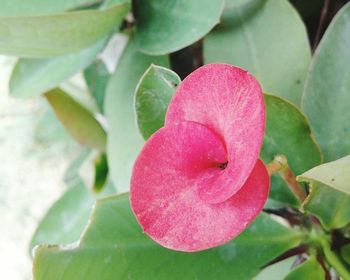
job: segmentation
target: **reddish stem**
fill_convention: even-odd
[[[291,191],[295,194],[298,199],[302,202],[306,199],[306,195],[299,183],[296,181],[296,177],[290,168],[286,157],[282,155],[277,155],[272,162],[271,162],[266,166],[269,174],[270,176],[274,174],[279,173],[283,179],[284,179]]]

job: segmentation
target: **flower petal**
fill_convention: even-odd
[[[227,166],[225,170],[226,174],[217,179],[222,182],[215,184],[207,184],[200,192],[201,198],[210,203],[216,203],[225,201],[240,189],[250,174],[258,158],[263,139],[265,124],[265,110],[262,91],[259,84],[254,77],[247,72],[237,67],[225,64],[208,64],[191,73],[180,85],[171,102],[166,117],[166,126],[170,124],[185,121],[191,121],[199,123],[214,131],[226,145],[227,153]]]
[[[154,240],[163,246],[171,249],[188,252],[202,250],[226,243],[243,231],[262,209],[268,195],[269,185],[269,177],[263,164],[259,159],[255,164],[254,169],[242,188],[233,196],[224,202],[213,204],[208,203],[199,197],[199,191],[202,186],[211,185],[227,171],[221,169],[219,164],[226,159],[226,151],[222,140],[211,130],[202,125],[191,122],[184,122],[180,123],[172,123],[157,131],[146,143],[135,163],[131,183],[130,197],[132,209],[144,231]],[[214,183],[214,187],[221,187]]]

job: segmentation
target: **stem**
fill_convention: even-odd
[[[266,165],[266,167],[270,176],[275,174],[279,172],[287,163],[287,161],[285,157],[281,155],[277,155],[271,162]]]
[[[324,2],[320,17],[319,24],[316,33],[314,41],[313,50],[314,51],[315,51],[320,40],[320,38],[322,30],[324,23],[328,10],[330,1],[328,0],[324,0]]]
[[[321,255],[320,255],[318,251],[316,256],[317,260],[323,269],[325,273],[325,280],[332,280],[332,277],[330,273],[329,269],[326,264],[324,260]]]
[[[331,250],[329,243],[325,239],[321,239],[320,242],[321,245],[327,262],[336,270],[340,277],[341,277],[345,280],[350,280],[350,274],[349,270],[339,257]]]
[[[284,180],[285,180],[292,191],[299,199],[302,203],[304,201],[306,197],[305,193],[302,189],[298,182],[297,183],[296,178],[295,176],[289,167],[282,170],[281,174]]]
[[[286,259],[291,257],[293,256],[300,255],[307,252],[309,248],[308,245],[304,244],[297,247],[291,249],[287,251],[281,255],[277,257],[264,266],[265,267],[267,267],[271,265],[279,262]]]
[[[277,155],[272,162],[271,162],[266,166],[269,174],[270,176],[274,174],[279,173],[286,182],[291,191],[295,194],[298,199],[302,202],[306,199],[306,195],[302,188],[296,180],[296,177],[290,168],[288,164],[287,158],[283,155]]]

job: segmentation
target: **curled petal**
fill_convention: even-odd
[[[225,174],[219,178],[213,178],[216,182],[202,187],[199,194],[201,198],[209,203],[218,203],[227,200],[241,188],[253,169],[258,158],[263,139],[265,124],[265,110],[262,91],[256,79],[246,71],[234,66],[223,64],[208,64],[191,73],[180,85],[171,102],[166,115],[166,126],[173,123],[188,121],[200,123],[215,132],[225,144],[227,152]]]

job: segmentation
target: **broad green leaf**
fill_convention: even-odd
[[[222,23],[209,34],[204,40],[204,59],[205,63],[221,62],[233,64],[241,67],[252,73],[259,81],[262,85],[264,91],[269,92],[287,99],[297,105],[301,104],[300,103],[304,82],[311,56],[310,48],[305,27],[302,21],[295,10],[287,0],[282,0],[278,1],[272,0],[260,0],[256,1],[239,1],[242,5],[233,5],[224,14]]]
[[[299,176],[298,175],[298,180],[304,182],[310,182],[315,181],[326,185],[350,195],[350,155],[345,157],[344,157],[335,161],[324,164],[311,169]]]
[[[144,139],[148,139],[152,134],[164,125],[165,114],[169,103],[176,88],[181,81],[178,75],[174,72],[161,66],[151,65],[143,75],[138,83],[135,94],[135,108],[138,127]]]
[[[246,19],[253,15],[260,8],[261,8],[265,0],[226,0],[225,3],[224,9],[220,20],[221,24],[228,25],[235,25],[239,23],[241,19],[232,15],[236,13],[237,9],[239,9],[241,13],[243,19]]]
[[[0,0],[0,5],[1,7],[0,12],[0,16],[28,16],[48,14],[57,13],[82,6],[91,4],[95,2],[100,2],[100,0],[59,0],[61,1],[53,0]]]
[[[339,11],[326,31],[315,53],[306,84],[302,104],[302,108],[309,119],[312,130],[316,138],[320,145],[326,161],[332,161],[344,156],[350,154],[350,112],[348,106],[350,102],[350,70],[347,62],[350,58],[350,52],[348,47],[350,43],[350,38],[349,34],[350,26],[350,4],[347,4]],[[329,228],[338,228],[346,225],[350,220],[350,200],[349,196],[325,186],[315,184],[304,209],[319,217],[325,226]]]
[[[308,123],[304,115],[292,104],[278,97],[267,94],[265,94],[266,118],[266,127],[263,147],[260,155],[264,162],[268,163],[272,161],[276,155],[282,154],[286,156],[291,169],[295,174],[299,174],[321,163],[321,156],[319,148],[312,137]],[[286,184],[280,176],[277,174],[271,177],[271,183],[270,198],[279,201],[287,203],[292,206],[299,207],[299,202],[291,192]]]
[[[101,112],[103,113],[104,101],[107,84],[110,77],[110,75],[103,61],[101,60],[97,60],[89,66],[84,72],[84,75],[85,81],[88,87],[90,92],[96,101],[97,104],[100,111]]]
[[[30,251],[37,245],[42,244],[68,244],[77,240],[85,228],[91,213],[94,202],[98,198],[115,192],[111,184],[102,193],[97,196],[87,189],[81,181],[78,184],[70,188],[53,204],[39,224],[32,238],[30,245]]]
[[[325,273],[323,269],[316,259],[315,257],[312,257],[306,261],[295,268],[283,279],[288,280],[318,280],[325,279]]]
[[[10,92],[12,96],[21,97],[29,97],[39,95],[60,85],[61,83],[89,65],[95,58],[105,45],[106,40],[102,40],[90,47],[79,52],[66,55],[42,59],[37,59],[25,58],[18,61],[12,73],[10,81]]]
[[[143,52],[153,55],[161,55],[176,51],[185,47],[197,41],[209,32],[218,22],[223,9],[224,0],[156,0],[138,0],[136,3],[136,16],[137,20],[136,31],[136,37],[138,48]]]
[[[111,196],[111,197],[97,201],[94,212],[87,228],[78,245],[72,245],[67,247],[53,246],[40,246],[36,251],[34,262],[34,276],[36,280],[46,279],[55,280],[74,279],[78,280],[101,279],[170,279],[226,279],[233,278],[242,280],[250,279],[259,272],[261,267],[285,251],[299,244],[303,234],[287,228],[272,220],[267,214],[261,214],[249,228],[235,240],[223,246],[217,248],[195,253],[178,252],[161,247],[144,234],[136,221],[130,208],[128,195]]]
[[[105,111],[109,126],[109,130],[107,148],[107,156],[109,161],[109,165],[111,177],[118,191],[128,190],[132,167],[135,159],[139,152],[144,142],[137,128],[134,110],[134,95],[136,86],[143,73],[153,63],[166,66],[168,65],[168,61],[167,57],[155,57],[147,56],[137,51],[135,42],[131,39],[123,53],[116,70],[109,81],[106,92]]]
[[[288,274],[296,258],[292,257],[287,259],[268,266],[261,271],[255,278],[254,276],[254,280],[280,280]]]
[[[85,146],[103,151],[105,150],[106,142],[106,133],[100,123],[95,118],[93,114],[81,104],[64,91],[58,88],[57,88],[46,93],[45,96],[59,119],[66,129],[76,141]]]
[[[310,184],[311,188],[311,191],[304,204],[303,207],[305,211],[314,215],[318,217],[325,228],[329,230],[337,228],[341,228],[347,225],[350,221],[350,196],[342,193],[319,183],[314,182]]]
[[[78,50],[86,48],[109,35],[119,26],[130,7],[129,3],[116,5],[104,10],[88,10],[69,12],[51,15],[33,16],[5,17],[0,17],[0,54],[32,57],[44,57],[61,55],[72,52],[77,52]]]
[[[30,251],[37,245],[42,244],[68,244],[77,240],[80,236],[89,218],[94,200],[88,189],[81,183],[70,188],[52,205],[38,226],[32,238],[30,245]]]
[[[350,153],[350,112],[349,108],[350,100],[350,70],[349,66],[350,56],[350,2],[339,11],[326,31],[315,53],[307,80],[303,97],[302,108],[309,119],[312,130],[323,152],[326,161],[333,161]]]

